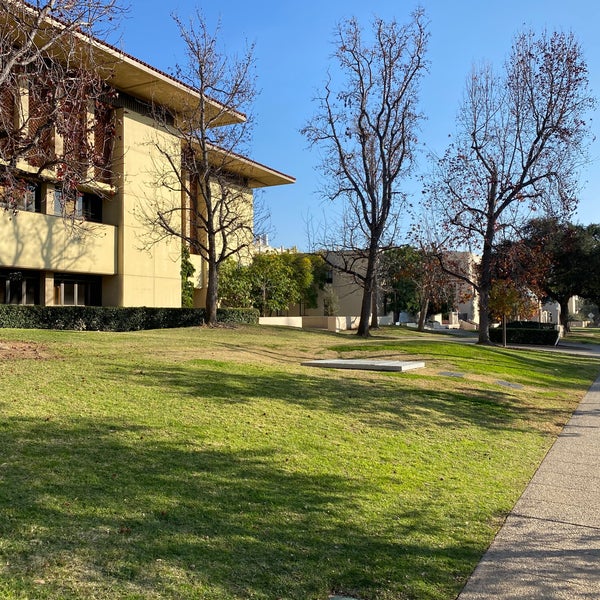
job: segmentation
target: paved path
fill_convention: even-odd
[[[554,444],[457,600],[600,600],[600,376],[590,389]],[[569,349],[587,354],[597,354],[598,346]],[[564,345],[556,350],[570,351]]]

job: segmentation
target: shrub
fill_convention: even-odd
[[[0,305],[0,327],[7,328],[86,330],[109,331],[126,331],[198,326],[204,322],[205,310],[200,308],[172,308],[126,307],[64,306],[34,306]],[[217,316],[219,322],[239,324],[253,324],[258,322],[258,312],[254,309],[219,309]]]
[[[517,322],[513,323],[508,323],[506,331],[507,343],[518,344],[543,345],[555,345],[558,340],[559,333],[555,326],[551,324],[532,322]],[[489,329],[490,340],[495,343],[502,343],[503,339],[502,327]]]
[[[258,324],[259,320],[259,313],[258,309],[252,308],[219,308],[217,311],[217,321],[221,323],[234,324]]]
[[[556,324],[552,323],[544,323],[537,321],[511,321],[507,323],[507,329],[516,329],[520,328],[525,329],[548,330],[556,331]]]
[[[37,306],[19,306],[0,304],[0,326],[7,328],[44,328],[41,314],[43,307]]]

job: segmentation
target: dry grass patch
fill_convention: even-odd
[[[10,342],[4,342],[0,341],[0,361],[7,361],[23,359],[36,359],[40,360],[50,358],[46,348],[40,344],[14,341]]]

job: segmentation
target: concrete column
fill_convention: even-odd
[[[40,293],[40,304],[44,306],[54,306],[54,273],[50,272],[43,272],[41,277],[42,283]]]

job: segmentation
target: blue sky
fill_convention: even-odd
[[[185,18],[199,6],[212,30],[219,20],[226,50],[233,52],[243,50],[246,40],[256,44],[258,86],[261,92],[255,106],[257,122],[251,158],[297,178],[296,184],[266,189],[263,198],[270,211],[274,233],[269,237],[272,245],[307,249],[307,222],[319,223],[328,208],[319,195],[318,153],[310,148],[299,132],[317,108],[313,99],[324,82],[332,51],[331,39],[335,23],[354,15],[367,27],[374,16],[406,22],[417,5],[424,7],[430,21],[429,72],[422,84],[421,107],[427,118],[422,127],[421,139],[426,150],[442,154],[455,127],[455,116],[463,93],[465,80],[473,65],[488,61],[499,67],[509,51],[514,34],[524,28],[573,31],[582,44],[590,72],[590,82],[593,92],[600,97],[600,44],[597,31],[600,20],[600,3],[596,0],[501,0],[424,0],[415,3],[404,0],[306,0],[299,2],[280,0],[205,2],[189,0],[130,0],[131,11],[121,26],[118,45],[130,54],[167,72],[178,62],[183,62],[181,42],[171,16],[173,12]],[[591,148],[592,165],[582,174],[583,189],[575,221],[583,223],[600,222],[600,138]],[[600,137],[598,114],[594,115],[594,134]],[[424,170],[426,163],[424,152],[419,163]]]

